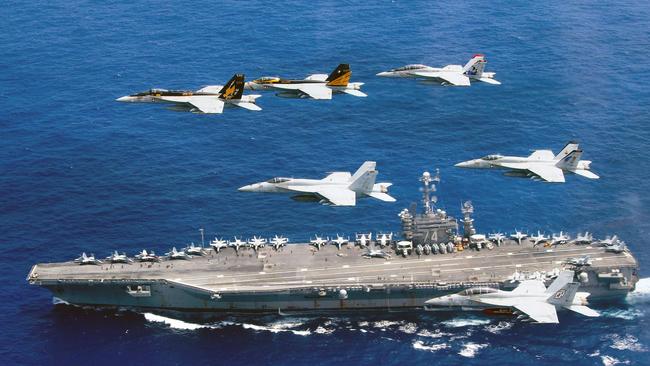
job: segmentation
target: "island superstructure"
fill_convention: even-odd
[[[468,202],[463,205],[462,234],[458,228],[458,221],[435,205],[434,191],[438,176],[426,173],[421,177],[424,209],[419,213],[415,204],[399,214],[402,229],[401,238],[387,233],[359,233],[350,240],[319,238],[303,243],[286,243],[286,238],[225,241],[215,238],[210,249],[175,260],[176,249],[165,257],[157,257],[151,252],[132,261],[113,262],[108,260],[86,265],[72,262],[34,264],[27,277],[30,284],[48,288],[55,298],[73,305],[155,311],[171,311],[211,313],[316,312],[364,310],[422,310],[426,300],[478,286],[507,290],[515,288],[523,279],[540,278],[548,284],[564,269],[573,269],[581,291],[590,293],[590,302],[620,299],[633,290],[638,279],[638,264],[628,248],[616,238],[604,240],[572,240],[564,234],[541,239],[519,232],[509,236],[497,233],[488,236],[476,233],[472,218],[473,206]]]

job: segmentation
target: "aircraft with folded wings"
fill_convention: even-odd
[[[364,83],[358,82],[350,82],[351,72],[349,64],[340,64],[330,75],[324,74],[316,74],[310,75],[303,79],[294,80],[271,76],[264,77],[245,83],[245,88],[253,90],[275,90],[279,92],[277,95],[281,97],[294,98],[308,98],[326,100],[332,99],[332,95],[343,93],[359,97],[367,97],[367,95],[360,90]]]
[[[529,157],[506,156],[495,154],[486,156],[482,158],[462,162],[455,165],[456,167],[467,168],[480,168],[503,169],[510,170],[504,175],[519,177],[525,177],[542,180],[547,182],[564,183],[565,179],[564,173],[573,173],[591,179],[598,179],[599,177],[590,170],[591,161],[585,160],[581,160],[582,153],[577,142],[569,141],[559,154],[555,155],[549,150],[536,150]]]
[[[375,161],[366,161],[353,175],[348,172],[334,172],[322,179],[305,179],[278,177],[265,181],[241,187],[238,191],[250,192],[288,193],[294,195],[294,199],[318,201],[323,204],[338,206],[355,206],[357,198],[370,197],[387,202],[392,202],[396,200],[388,194],[388,188],[393,184],[389,183],[375,183],[377,173]]]
[[[425,302],[425,310],[433,311],[462,309],[463,310],[482,310],[486,312],[507,309],[512,310],[513,314],[518,315],[517,319],[541,323],[559,323],[557,310],[565,309],[573,311],[589,317],[598,317],[600,314],[587,306],[587,298],[590,294],[586,292],[577,292],[580,283],[573,281],[574,271],[562,271],[547,289],[542,280],[524,280],[512,292],[489,287],[477,287],[465,289],[459,293],[433,298]]]
[[[181,108],[188,109],[193,112],[211,114],[218,114],[223,113],[224,108],[230,106],[235,106],[254,111],[258,111],[263,110],[256,104],[256,99],[262,95],[243,95],[244,85],[244,74],[235,74],[225,86],[217,85],[206,86],[196,91],[153,89],[140,93],[121,97],[115,100],[120,102],[151,103],[171,103]]]
[[[377,76],[384,77],[418,78],[436,82],[446,86],[470,86],[472,81],[479,81],[494,85],[500,85],[501,83],[494,79],[495,72],[485,72],[484,69],[487,62],[484,55],[480,54],[475,54],[465,66],[457,65],[448,65],[441,68],[433,67],[421,64],[412,64],[378,73]]]

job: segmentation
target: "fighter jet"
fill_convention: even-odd
[[[103,262],[95,258],[94,254],[89,255],[88,257],[84,251],[81,256],[75,259],[74,262],[79,264],[82,265],[97,265],[102,263]]]
[[[267,90],[272,89],[281,91],[277,95],[281,97],[296,98],[307,98],[328,100],[332,98],[332,94],[344,93],[359,97],[366,97],[367,95],[359,90],[364,83],[358,82],[349,82],[351,71],[348,64],[340,64],[329,76],[325,74],[317,74],[311,75],[302,80],[293,80],[283,79],[279,77],[263,77],[245,84],[245,89],[258,90]]]
[[[256,105],[256,99],[262,95],[243,95],[244,85],[244,74],[235,74],[228,82],[225,86],[217,85],[207,86],[196,91],[192,91],[157,89],[153,89],[143,92],[118,98],[117,101],[122,102],[162,102],[175,104],[180,107],[188,107],[190,111],[194,112],[211,114],[222,113],[225,106],[235,106],[254,111],[261,111],[260,107]]]
[[[499,246],[500,246],[505,238],[505,235],[502,233],[493,233],[488,236],[488,239],[496,243],[498,247]]]
[[[556,245],[560,245],[568,243],[570,241],[570,237],[562,231],[557,235],[552,233],[552,238],[551,245],[555,246]]]
[[[165,254],[170,260],[186,260],[191,259],[191,255],[190,255],[183,251],[178,251],[174,246],[171,251]]]
[[[590,171],[590,161],[580,159],[583,151],[579,149],[577,142],[570,141],[562,150],[559,154],[555,155],[549,150],[537,150],[527,157],[505,156],[495,154],[486,156],[482,158],[467,161],[456,164],[455,167],[468,168],[476,168],[509,169],[504,175],[519,177],[527,177],[535,179],[540,179],[547,182],[556,182],[561,183],[565,182],[564,172],[573,173],[591,179],[599,179],[597,175]]]
[[[429,66],[420,64],[414,64],[408,65],[387,71],[378,73],[377,76],[386,77],[418,78],[433,81],[439,83],[444,86],[470,86],[472,81],[479,81],[495,85],[502,84],[494,79],[495,72],[483,72],[487,62],[484,55],[480,54],[476,54],[472,58],[465,66],[457,65],[449,65],[439,68]]]
[[[356,237],[357,243],[358,243],[360,247],[364,248],[368,246],[371,242],[372,238],[372,233],[367,233],[369,234],[357,234]]]
[[[382,258],[387,260],[391,258],[391,255],[387,253],[380,249],[367,249],[369,250],[361,255],[365,258]]]
[[[586,256],[578,257],[574,257],[570,258],[566,261],[566,265],[567,264],[578,267],[589,266],[591,266],[592,262],[592,261],[589,255],[584,255]]]
[[[388,245],[392,242],[393,238],[393,234],[392,232],[387,234],[386,233],[378,234],[377,237],[377,244],[379,244],[382,248]]]
[[[340,250],[342,246],[348,244],[349,242],[349,238],[345,238],[337,234],[337,235],[336,239],[332,240],[332,244],[336,245],[339,250]]]
[[[367,161],[352,175],[348,172],[333,172],[321,180],[277,177],[270,180],[249,185],[239,188],[239,191],[248,192],[291,193],[298,194],[292,198],[299,200],[312,200],[317,199],[321,203],[336,206],[355,206],[357,198],[369,196],[387,202],[395,202],[394,198],[388,195],[388,188],[392,183],[374,183],[377,175],[376,162]]]
[[[276,251],[279,250],[280,247],[285,246],[288,242],[289,240],[286,238],[282,236],[275,235],[273,239],[270,240],[271,245],[273,246]]]
[[[528,237],[529,236],[525,233],[516,230],[515,233],[511,234],[510,237],[515,240],[516,240],[519,245],[521,245],[522,240]]]
[[[329,238],[327,239],[323,239],[322,237],[316,236],[314,239],[310,240],[310,244],[315,246],[318,250],[320,250],[322,246],[323,246],[329,242]]]
[[[206,253],[204,248],[199,246],[194,245],[194,243],[192,243],[188,246],[181,250],[191,256],[202,256]]]
[[[580,234],[579,232],[574,240],[575,243],[580,244],[589,244],[593,242],[593,236],[591,233],[587,232],[583,233],[585,234]]]
[[[617,235],[613,235],[615,236],[609,237],[609,236],[604,239],[600,240],[599,243],[604,246],[610,246],[615,244],[619,242]]]
[[[425,310],[481,310],[488,311],[494,309],[510,309],[515,314],[520,314],[516,319],[523,320],[529,319],[538,323],[559,323],[556,310],[567,309],[591,317],[598,317],[599,313],[586,306],[589,293],[577,291],[579,283],[573,281],[574,271],[562,271],[548,288],[544,287],[544,282],[540,280],[528,280],[521,282],[519,286],[510,292],[488,287],[476,287],[466,289],[457,294],[450,295],[434,298],[425,302]]]
[[[246,246],[246,242],[236,237],[234,237],[234,241],[230,241],[228,245],[234,248],[237,253],[239,249],[239,248],[243,246]]]
[[[107,261],[111,263],[132,263],[133,261],[124,253],[120,254],[116,251],[114,251],[114,253],[106,258]]]
[[[140,262],[156,262],[160,260],[158,256],[152,251],[148,253],[145,249],[134,257]]]
[[[533,242],[533,246],[536,246],[542,243],[548,242],[550,239],[550,237],[546,236],[543,234],[538,230],[537,235],[534,235],[530,236],[530,238]]]
[[[217,239],[215,236],[215,238],[210,244],[210,245],[218,254],[220,251],[220,250],[228,247],[228,243],[224,240],[220,238],[221,239]]]
[[[609,245],[605,247],[605,251],[608,252],[617,253],[621,253],[625,251],[626,247],[625,243],[622,241],[618,241],[618,242],[612,245]]]
[[[253,238],[248,241],[248,245],[256,251],[261,247],[263,247],[266,245],[267,241],[265,238],[254,236]]]

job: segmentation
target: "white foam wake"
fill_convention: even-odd
[[[426,345],[421,341],[414,341],[412,345],[414,349],[422,350],[426,351],[435,352],[439,350],[448,348],[450,347],[446,344],[447,343]]]
[[[170,328],[174,329],[185,330],[195,330],[205,328],[210,328],[214,329],[219,327],[211,325],[205,325],[187,322],[176,319],[166,317],[150,313],[144,313],[143,315],[147,321],[167,324]]]
[[[634,304],[641,303],[650,302],[650,278],[643,278],[638,281],[636,285],[635,290],[627,295],[626,299],[629,304]]]
[[[465,343],[463,344],[463,348],[458,354],[464,357],[473,358],[479,350],[488,346],[487,344],[479,344],[468,342],[470,343]]]
[[[490,323],[490,320],[486,319],[461,318],[453,319],[441,322],[442,324],[448,327],[455,328],[473,326],[486,325]]]

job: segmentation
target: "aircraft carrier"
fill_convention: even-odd
[[[581,291],[589,292],[591,302],[620,300],[633,290],[638,279],[638,264],[628,248],[618,240],[572,240],[565,238],[534,239],[523,235],[494,235],[490,238],[475,232],[472,218],[473,208],[469,202],[462,206],[462,234],[459,229],[459,221],[436,207],[434,193],[438,177],[425,173],[420,180],[423,185],[423,211],[418,213],[414,205],[399,214],[402,231],[399,240],[393,240],[392,235],[363,234],[361,238],[339,246],[328,243],[316,246],[309,243],[294,243],[276,248],[268,244],[263,247],[226,247],[219,250],[208,249],[203,255],[179,261],[163,257],[157,262],[101,263],[82,265],[72,262],[34,264],[27,277],[28,283],[48,288],[56,299],[74,305],[142,311],[164,311],[213,314],[220,313],[250,313],[335,312],[359,310],[390,311],[423,309],[425,300],[477,286],[488,286],[507,290],[515,287],[522,279],[539,278],[550,283],[561,269],[574,269]]]

